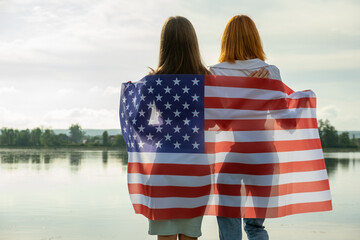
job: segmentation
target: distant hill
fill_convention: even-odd
[[[114,135],[122,134],[120,129],[83,129],[84,132],[85,130],[85,135],[93,137],[94,136],[102,136],[103,132],[106,131],[107,131],[109,136]],[[69,130],[67,129],[54,129],[55,134],[65,134],[69,135]]]
[[[359,139],[360,137],[360,131],[346,131],[348,132],[349,132],[350,140],[353,136],[354,134],[355,136],[355,138]],[[342,134],[340,133],[345,132],[345,131],[338,131],[338,134]]]

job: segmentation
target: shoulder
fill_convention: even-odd
[[[270,78],[274,79],[281,80],[280,70],[274,65],[268,65],[266,68],[268,69],[270,74]]]

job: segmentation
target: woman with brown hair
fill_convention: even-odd
[[[221,46],[221,51],[219,59],[220,63],[210,67],[210,71],[215,75],[236,76],[241,76],[246,77],[254,71],[261,69],[266,69],[268,72],[268,76],[264,75],[257,76],[260,77],[267,77],[273,79],[281,80],[279,69],[276,66],[267,64],[264,59],[266,59],[259,33],[254,22],[247,15],[237,15],[230,19],[226,26],[222,37]],[[230,240],[241,239],[242,235],[241,218],[235,218],[217,217],[219,229],[220,240]],[[247,234],[249,240],[265,240],[269,239],[267,232],[264,228],[263,223],[265,219],[255,218],[244,218],[244,228]]]
[[[160,49],[159,60],[158,67],[150,73],[152,74],[211,74],[202,63],[198,42],[195,30],[190,21],[183,17],[179,16],[174,17],[169,17],[164,24],[161,32]],[[196,239],[201,236],[201,228],[202,216],[197,218],[183,219],[153,220],[149,220],[149,235],[158,235],[158,240],[176,240],[178,235],[180,240],[185,240]]]

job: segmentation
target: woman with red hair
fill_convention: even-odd
[[[226,26],[222,37],[221,46],[221,53],[219,59],[219,63],[209,68],[213,75],[237,76],[241,76],[245,77],[250,76],[254,76],[252,73],[261,69],[265,69],[268,75],[255,75],[257,77],[265,77],[273,79],[281,80],[279,69],[276,66],[267,64],[260,37],[255,24],[247,15],[237,15],[230,19]],[[242,235],[241,218],[228,218],[218,216],[217,218],[219,229],[220,240],[230,240],[241,239]],[[249,240],[265,240],[269,239],[267,232],[264,228],[263,223],[265,219],[257,218],[244,218],[244,228],[247,234]]]

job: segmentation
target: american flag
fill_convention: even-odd
[[[328,179],[317,127],[316,114],[316,96],[311,90],[295,92],[278,80],[253,78],[200,75],[150,75],[137,82],[123,84],[120,105],[120,116],[121,128],[128,152],[128,184],[130,196],[135,212],[153,220],[183,218],[191,218],[203,215],[214,215],[228,217],[267,218],[280,217],[292,214],[332,210],[332,205]]]

